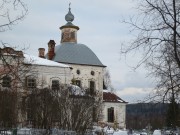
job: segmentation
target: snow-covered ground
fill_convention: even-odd
[[[96,133],[104,132],[105,135],[128,135],[128,131],[126,130],[121,130],[119,129],[115,130],[111,127],[105,126],[107,127],[102,128],[98,126],[94,126],[94,132],[95,134],[93,135],[96,135]]]
[[[94,126],[94,129],[90,132],[84,135],[97,135],[98,133],[102,133],[103,131],[104,135],[172,135],[172,131],[167,131],[169,130],[164,131],[164,132],[160,130],[154,130],[151,134],[147,134],[145,131],[139,132],[133,132],[132,134],[128,134],[128,131],[126,130],[118,130],[120,129],[114,130],[113,128],[107,127],[102,128],[98,126]],[[57,129],[45,130],[47,129],[35,129],[25,128],[21,128],[17,130],[17,135],[34,135],[34,134],[38,135],[42,135],[42,133],[44,133],[48,131],[49,134],[50,132],[50,135],[69,134],[67,135],[76,135],[75,131],[68,131]],[[5,131],[4,133],[0,133],[0,135],[13,135],[13,132],[11,131]],[[174,132],[175,134],[173,135],[179,135],[178,132]]]

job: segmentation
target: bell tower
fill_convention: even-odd
[[[75,24],[72,24],[73,19],[74,21],[74,15],[71,13],[70,2],[69,6],[69,10],[65,17],[65,19],[67,22],[66,24],[60,27],[61,33],[61,43],[62,43],[66,42],[77,43],[77,32],[79,29],[79,27],[74,25]]]

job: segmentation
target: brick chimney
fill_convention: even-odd
[[[45,48],[41,48],[37,49],[39,50],[39,57],[44,58],[45,58],[44,53],[45,55]]]
[[[56,44],[54,40],[50,40],[48,43],[48,59],[51,60],[52,60],[55,55],[54,48],[55,48],[55,44]]]

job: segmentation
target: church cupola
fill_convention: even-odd
[[[79,27],[74,25],[75,24],[72,24],[73,19],[74,21],[74,16],[71,12],[70,3],[69,5],[69,10],[65,17],[65,19],[67,22],[66,24],[60,27],[61,31],[62,31],[61,34],[61,43],[68,42],[77,43],[77,32],[79,29]]]

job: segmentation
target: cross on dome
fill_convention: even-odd
[[[71,23],[74,19],[74,16],[71,12],[71,8],[70,7],[71,3],[69,3],[69,10],[67,15],[66,13],[65,19],[66,21]]]

